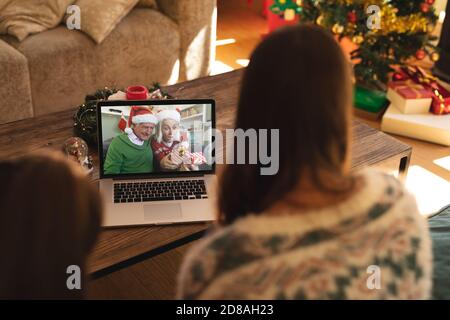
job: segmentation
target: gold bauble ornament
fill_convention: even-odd
[[[370,37],[366,37],[366,40],[369,45],[374,45],[376,42],[376,38],[372,36],[368,36]]]
[[[325,16],[321,15],[316,19],[316,24],[320,26],[323,26],[323,23],[324,17]]]
[[[432,54],[431,52],[430,58],[433,62],[437,62],[439,60],[440,56],[438,52],[433,52]]]
[[[332,31],[333,33],[338,34],[342,34],[343,30],[344,32],[344,27],[342,25],[336,24],[334,26],[333,24]]]
[[[352,42],[358,45],[362,43],[364,40],[363,36],[359,35],[354,36],[352,38]]]

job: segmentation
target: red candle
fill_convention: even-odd
[[[146,87],[142,86],[131,86],[127,88],[126,93],[127,100],[146,100],[148,95],[148,90]]]

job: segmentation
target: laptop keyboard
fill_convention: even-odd
[[[204,180],[178,180],[174,181],[142,182],[116,183],[114,185],[114,203],[139,202],[155,201],[178,200],[205,199],[207,196],[205,184]]]

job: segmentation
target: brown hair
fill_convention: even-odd
[[[248,213],[260,213],[273,205],[296,187],[302,174],[306,172],[319,188],[326,190],[325,183],[320,178],[321,171],[344,176],[344,165],[348,156],[352,97],[351,68],[339,45],[327,31],[319,27],[310,25],[300,25],[279,30],[270,35],[254,50],[242,81],[235,127],[243,129],[279,129],[279,172],[274,175],[260,175],[261,164],[251,165],[227,165],[220,179],[219,194],[219,209],[221,222],[227,224]],[[246,152],[250,149],[247,143]]]
[[[0,299],[69,298],[83,298],[85,282],[81,282],[82,290],[68,290],[66,283],[69,276],[66,272],[69,265],[78,265],[81,269],[81,276],[86,275],[85,259],[95,242],[99,231],[102,207],[98,191],[89,181],[79,167],[60,154],[49,152],[29,155],[16,159],[0,162],[0,252],[2,256],[0,264]]]

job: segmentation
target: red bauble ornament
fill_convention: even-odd
[[[394,81],[399,81],[404,80],[404,78],[403,74],[399,72],[395,72],[392,77]]]
[[[430,5],[433,5],[435,2],[435,0],[426,0],[426,3]]]
[[[357,16],[355,11],[352,11],[347,14],[347,18],[348,22],[352,23],[356,23],[357,19]]]
[[[424,50],[420,49],[415,53],[415,57],[419,60],[421,60],[425,58],[426,54],[426,52]]]
[[[124,114],[122,114],[118,124],[118,128],[123,132],[124,132],[127,126],[127,121],[123,115]]]
[[[430,7],[431,6],[427,3],[425,2],[420,4],[420,8],[422,12],[427,13],[429,11]]]

